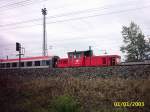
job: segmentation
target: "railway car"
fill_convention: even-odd
[[[68,52],[68,58],[63,58],[58,59],[57,64],[56,62],[56,67],[60,68],[73,67],[89,67],[92,66],[90,67],[94,66],[92,67],[105,66],[113,66],[119,64],[120,62],[121,57],[118,55],[107,55],[97,56],[93,55],[93,51],[89,49],[90,50],[84,51],[80,51]]]
[[[48,67],[46,68],[51,67],[55,67],[55,64],[58,58],[57,56],[39,56],[35,57],[31,57],[25,58],[21,58],[20,63],[20,68],[41,68]],[[16,59],[1,59],[0,62],[0,68],[3,69],[12,69],[19,68],[19,60],[18,58]]]
[[[105,55],[97,56],[93,55],[93,50],[90,49],[86,51],[80,51],[68,52],[68,57],[66,58],[60,58],[57,56],[43,56],[33,57],[25,58],[21,58],[20,63],[20,68],[49,68],[47,67],[55,68],[59,68],[76,67],[94,67],[107,66],[111,66],[118,65],[120,62],[120,58],[122,58],[118,55]],[[0,69],[12,69],[19,68],[19,60],[18,58],[16,59],[1,59],[0,62]]]
[[[119,64],[121,65],[128,65],[126,66],[131,65],[149,65],[150,64],[150,60],[144,60],[140,61],[136,61],[132,62],[134,61],[130,62],[123,62]]]

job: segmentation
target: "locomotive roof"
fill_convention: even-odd
[[[68,54],[72,53],[73,54],[78,53],[82,53],[87,54],[91,53],[92,56],[93,54],[93,50],[80,51],[76,51],[76,50],[73,52],[68,52]],[[121,57],[118,55],[110,55],[106,54],[104,55],[100,55],[98,56],[105,57]]]
[[[29,61],[32,60],[30,61],[37,60],[44,60],[52,58],[52,56],[37,56],[35,57],[31,57],[21,58],[21,61]],[[14,62],[19,61],[19,58],[14,58],[16,59],[1,59],[0,61],[3,62]]]
[[[93,52],[93,50],[80,51],[76,51],[76,50],[73,52],[67,52],[70,53],[82,53],[89,52]]]
[[[107,55],[98,55],[101,57],[120,57],[122,56],[116,55],[111,55],[105,54]]]

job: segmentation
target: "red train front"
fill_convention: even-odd
[[[120,63],[120,58],[122,58],[118,55],[111,55],[95,56],[94,57],[93,52],[92,50],[88,50],[86,51],[80,51],[68,52],[68,58],[58,59],[57,64],[56,66],[59,67],[63,68],[68,67],[81,67],[96,66],[112,66],[116,65]]]

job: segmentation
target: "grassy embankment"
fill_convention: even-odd
[[[56,112],[69,112],[67,111],[62,111],[57,108],[63,108],[64,104],[68,108],[73,108],[72,112],[80,111],[81,112],[150,112],[150,79],[133,80],[129,79],[111,78],[104,79],[102,78],[89,79],[87,78],[72,78],[74,77],[66,78],[55,77],[43,78],[38,78],[33,80],[27,81],[19,80],[12,77],[8,78],[3,79],[1,77],[0,84],[0,89],[1,87],[0,94],[0,112]],[[124,108],[126,107],[117,108],[113,106],[113,101],[145,101],[145,107],[134,107]]]

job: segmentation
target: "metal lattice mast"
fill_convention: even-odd
[[[44,8],[42,9],[43,19],[43,53],[42,51],[43,56],[47,56],[48,55],[47,51],[47,47],[46,34],[46,17],[45,16],[47,15],[47,11],[46,8]]]

